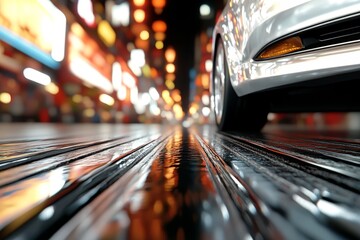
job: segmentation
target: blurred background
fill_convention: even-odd
[[[166,122],[181,121],[188,114],[194,115],[201,121],[207,121],[210,114],[209,101],[209,73],[211,69],[211,34],[216,16],[222,7],[222,1],[127,0],[53,0],[0,0],[0,122],[20,121],[41,122]]]
[[[82,122],[103,123],[171,123],[184,122],[185,124],[198,123],[202,124],[212,122],[209,91],[210,75],[212,68],[211,54],[212,50],[212,28],[225,2],[221,0],[128,0],[0,0],[0,122],[51,122],[74,123]],[[347,113],[303,114],[269,114],[271,122],[306,124],[304,125],[359,124],[359,114]]]

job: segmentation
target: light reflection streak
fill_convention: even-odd
[[[312,214],[317,215],[319,212],[318,208],[311,202],[305,199],[298,195],[294,194],[292,197],[294,201],[298,203],[298,204],[312,213]]]
[[[36,176],[1,189],[0,192],[0,226],[2,226],[10,221],[16,217],[24,213],[39,203],[47,199],[55,194],[61,190],[65,184],[67,177],[66,168],[62,167],[42,175],[38,175]],[[41,216],[46,217],[51,213],[49,209]]]
[[[344,219],[355,223],[360,224],[360,211],[358,211],[354,209],[349,209],[344,206],[342,206],[320,199],[316,204],[319,209],[319,211],[328,216],[333,218],[340,219]]]
[[[53,215],[55,211],[54,207],[52,206],[50,206],[46,208],[40,213],[39,218],[43,220],[44,221],[45,221],[51,218]]]
[[[229,221],[230,217],[228,210],[225,204],[222,203],[220,206],[221,212],[223,217],[225,221]]]
[[[210,229],[214,225],[212,214],[208,213],[208,216],[202,215],[197,216],[195,210],[192,216],[183,216],[185,209],[192,208],[202,207],[204,202],[214,190],[213,184],[206,170],[205,162],[200,158],[189,153],[184,157],[183,149],[184,143],[184,134],[178,129],[152,164],[150,168],[148,174],[143,174],[141,184],[136,185],[136,189],[134,194],[129,199],[122,209],[126,211],[129,222],[126,228],[111,221],[101,230],[103,238],[109,234],[105,231],[110,231],[116,235],[127,230],[127,237],[135,239],[147,238],[158,239],[163,239],[171,233],[166,228],[173,225],[171,236],[176,237],[184,237],[189,236],[189,228],[188,224],[195,224],[195,219],[202,220],[202,226]],[[219,201],[220,212],[226,220],[230,217],[225,205],[221,205],[221,201]],[[187,141],[190,143],[190,148],[193,148],[194,136],[189,134]],[[181,219],[186,219],[190,222],[183,223]],[[191,184],[186,183],[183,181],[191,181]],[[196,225],[190,228],[196,229]],[[185,170],[187,175],[183,175]],[[209,209],[211,213],[214,210]]]

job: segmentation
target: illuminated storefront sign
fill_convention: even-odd
[[[63,13],[54,6],[50,0],[0,0],[0,39],[37,60],[50,67],[55,68],[59,67],[59,62],[64,59],[66,27],[66,19]]]
[[[70,71],[76,76],[82,80],[108,93],[112,93],[114,89],[113,90],[113,85],[110,79],[112,78],[112,68],[113,58],[111,55],[107,55],[104,51],[102,51],[96,41],[89,37],[87,33],[84,30],[78,23],[74,23],[71,27],[69,34],[69,38],[68,59]]]

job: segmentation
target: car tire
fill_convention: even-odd
[[[260,131],[266,123],[268,111],[266,105],[266,101],[260,98],[253,96],[238,97],[235,92],[231,84],[229,74],[228,66],[225,54],[224,47],[222,40],[218,39],[216,46],[212,81],[213,86],[212,92],[213,96],[213,108],[215,116],[215,121],[219,130],[224,131],[228,131],[232,130],[246,132],[251,132]]]

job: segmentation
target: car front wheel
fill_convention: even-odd
[[[213,93],[214,104],[213,108],[215,116],[215,120],[219,130],[225,131],[230,130],[235,130],[251,132],[261,130],[267,121],[267,117],[268,111],[264,100],[258,97],[250,96],[238,97],[235,92],[231,84],[229,74],[228,66],[223,44],[221,39],[218,39],[214,61],[213,78]]]

